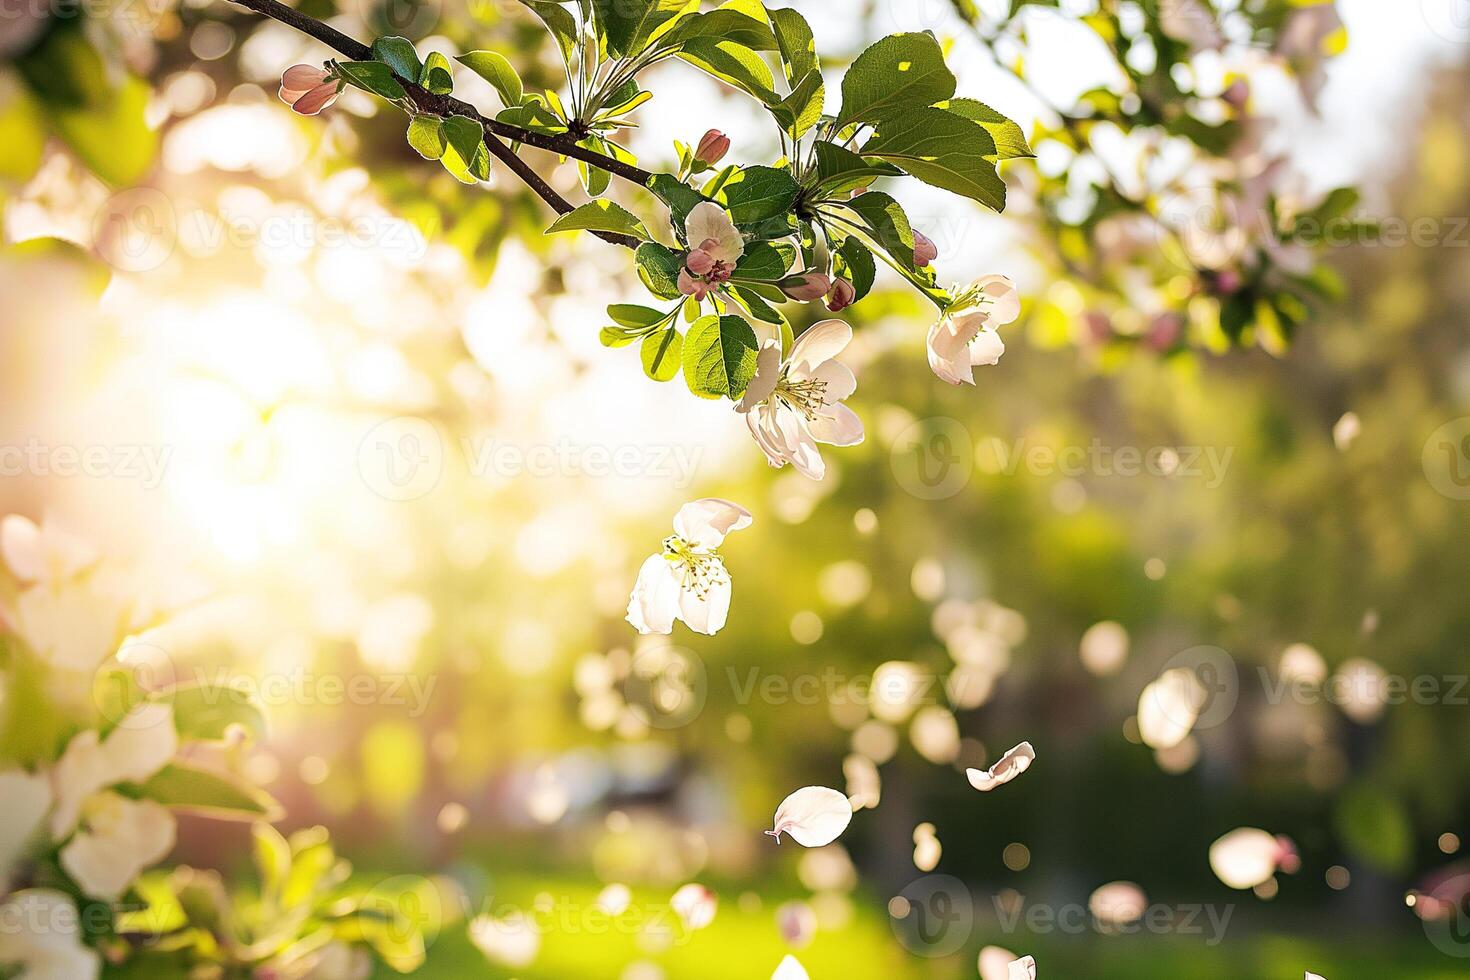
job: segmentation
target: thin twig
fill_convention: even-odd
[[[583,161],[645,188],[654,175],[638,167],[580,146],[569,136],[544,134],[483,116],[474,106],[453,97],[429,92],[410,80],[399,78],[416,110],[441,117],[462,116],[476,120],[485,130],[486,148],[544,201],[561,215],[574,210],[574,206],[557,192],[500,138],[506,139]],[[373,56],[369,47],[326,24],[274,0],[230,0],[235,4],[282,23],[314,38],[351,60],[368,60]],[[597,232],[598,237],[612,244],[636,249],[641,241],[635,237],[608,232]]]

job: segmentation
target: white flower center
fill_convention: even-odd
[[[718,549],[698,546],[676,534],[664,539],[664,558],[677,567],[681,574],[681,590],[693,592],[700,599],[705,599],[713,587],[730,581]]]
[[[787,372],[783,372],[771,396],[802,414],[809,421],[816,421],[826,404],[825,397],[828,385],[826,381],[815,379],[796,381],[791,380]]]

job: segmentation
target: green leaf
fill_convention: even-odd
[[[173,688],[158,695],[156,699],[172,704],[175,727],[180,737],[187,740],[224,741],[234,727],[243,728],[257,743],[265,738],[266,720],[261,707],[248,692],[222,684],[201,684]]]
[[[843,203],[843,207],[856,213],[862,226],[877,244],[885,250],[899,265],[908,270],[915,271],[914,254],[915,241],[911,224],[899,203],[887,194],[870,191]]]
[[[739,302],[755,319],[771,324],[786,325],[786,320],[781,312],[769,304],[755,289],[737,285],[732,285],[731,290]]]
[[[422,66],[413,44],[409,39],[397,36],[377,38],[372,44],[371,51],[373,60],[385,63],[401,79],[409,81],[418,81]]]
[[[773,244],[766,242],[754,242],[749,245],[733,271],[732,279],[765,282],[774,282],[785,277],[795,260],[795,248],[788,244]]]
[[[1035,156],[1026,139],[1021,126],[978,100],[965,98],[957,98],[940,103],[937,107],[978,124],[990,135],[996,146],[995,159],[1004,160],[1023,158],[1031,158]]]
[[[353,62],[336,62],[339,73],[349,84],[391,101],[395,101],[406,97],[406,93],[388,65],[378,61],[367,61]]]
[[[782,101],[774,88],[774,79],[768,66],[753,49],[732,40],[709,37],[694,39],[686,43],[679,52],[678,57],[711,75],[736,87],[767,104],[772,104]]]
[[[593,201],[559,217],[547,230],[546,235],[572,231],[598,231],[629,235],[646,240],[651,237],[639,218],[612,201]]]
[[[497,120],[528,129],[550,135],[557,135],[567,132],[568,128],[564,120],[545,105],[529,101],[522,105],[504,109],[496,115]]]
[[[606,326],[599,331],[599,340],[603,347],[615,349],[625,347],[648,335],[648,330],[616,326]]]
[[[663,245],[655,242],[649,242],[640,246],[635,253],[635,260],[641,281],[650,292],[662,299],[682,299],[683,295],[678,288],[678,276],[683,264],[678,255]]]
[[[438,51],[431,53],[426,60],[418,79],[420,85],[433,94],[446,95],[453,91],[453,82],[452,67],[447,57]]]
[[[590,197],[597,198],[607,191],[611,180],[610,172],[584,161],[577,160],[578,170],[585,191]],[[606,155],[610,154],[610,147],[599,137],[594,135],[578,141],[577,145]]]
[[[806,134],[822,118],[825,96],[825,84],[819,68],[807,73],[786,98],[777,104],[768,107],[780,126],[798,139]]]
[[[421,114],[413,117],[410,122],[407,133],[408,143],[426,160],[440,160],[444,155],[447,144],[441,119],[435,115]]]
[[[929,33],[910,33],[890,36],[872,45],[857,58],[846,73],[842,85],[843,101],[838,120],[839,128],[853,122],[873,123],[906,110],[930,106],[953,97],[957,86],[956,79],[946,65],[938,41]]]
[[[523,102],[524,88],[521,78],[509,60],[497,52],[486,50],[475,50],[460,56],[456,59],[491,84],[496,90],[505,106],[509,108],[518,106]]]
[[[759,0],[731,0],[714,11],[683,18],[660,38],[656,46],[659,50],[671,53],[690,42],[703,38],[712,38],[729,41],[755,51],[772,51],[777,49],[776,37],[771,29],[767,13]]]
[[[840,195],[860,187],[866,187],[879,177],[903,175],[904,171],[881,161],[870,161],[834,143],[819,140],[814,143],[816,165],[812,172],[812,185],[823,195]]]
[[[641,53],[655,33],[672,21],[697,8],[697,4],[691,5],[688,0],[594,0],[598,21],[601,26],[608,53],[618,59]]]
[[[666,329],[649,335],[643,341],[640,352],[642,365],[645,373],[649,378],[657,382],[666,382],[671,380],[680,372],[683,340],[677,331],[671,326]]]
[[[793,85],[814,70],[820,71],[820,61],[817,54],[813,33],[806,19],[793,8],[780,8],[767,11],[788,82]]]
[[[608,316],[618,325],[630,328],[649,328],[663,322],[668,318],[667,314],[658,310],[635,304],[612,304],[607,309]]]
[[[221,819],[278,819],[281,812],[280,804],[257,789],[222,775],[179,763],[171,763],[139,787],[139,795],[169,807],[199,813]]]
[[[464,116],[451,116],[444,119],[442,125],[448,147],[443,158],[448,168],[451,155],[471,174],[480,180],[489,179],[489,159],[488,150],[484,143],[484,128],[478,121]]]
[[[740,398],[755,373],[759,343],[754,331],[744,318],[733,315],[719,316],[711,315],[700,318],[689,329],[684,341],[682,362],[685,379],[691,391],[700,397],[712,399],[725,397],[735,400]]]
[[[729,179],[723,187],[722,193],[733,222],[738,225],[754,224],[786,215],[795,203],[798,187],[793,177],[786,171],[768,167],[757,166],[743,169]]]
[[[689,214],[693,209],[705,200],[705,198],[670,174],[655,174],[648,182],[649,189],[669,208],[677,226],[681,233]]]
[[[293,860],[290,846],[283,836],[266,822],[257,822],[252,828],[252,839],[255,864],[260,876],[263,894],[272,901],[279,896],[291,869]]]
[[[876,277],[876,263],[872,252],[856,237],[848,236],[836,251],[836,274],[854,284],[856,292],[854,302],[860,301],[870,293]]]
[[[574,16],[560,4],[543,0],[519,0],[540,18],[558,45],[564,60],[569,62],[577,44],[578,30]]]
[[[878,133],[862,147],[861,155],[893,163],[928,184],[972,199],[998,212],[1005,209],[1006,188],[990,159],[996,152],[995,144],[987,132],[969,121],[940,109],[926,108],[907,110],[880,123]]]

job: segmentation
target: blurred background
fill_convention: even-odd
[[[596,241],[543,236],[544,208],[498,166],[488,186],[463,187],[403,144],[401,115],[351,90],[321,118],[298,118],[274,97],[284,67],[329,56],[311,39],[219,0],[100,0],[62,10],[18,5],[0,23],[0,465],[0,511],[57,521],[133,563],[133,586],[173,612],[129,641],[123,660],[165,678],[235,678],[267,709],[268,734],[234,750],[233,764],[284,805],[283,832],[325,825],[365,886],[413,881],[428,951],[418,976],[652,979],[766,977],[789,951],[816,977],[975,978],[983,946],[1033,954],[1049,978],[1446,978],[1470,975],[1460,840],[1470,833],[1470,619],[1464,551],[1470,532],[1470,10],[1463,0],[1339,0],[1346,41],[1310,90],[1263,59],[1250,90],[1251,152],[1287,160],[1302,199],[1354,185],[1352,233],[1321,243],[1322,287],[1289,329],[1259,310],[1243,329],[1193,293],[1201,266],[1146,229],[1129,244],[1117,199],[1157,215],[1216,181],[1233,148],[1185,131],[1198,149],[1158,188],[1134,162],[1152,124],[1094,126],[1069,146],[1057,112],[1161,76],[1192,92],[1200,127],[1214,126],[1203,90],[1248,69],[1214,51],[1180,64],[1116,61],[1098,38],[1098,11],[1157,18],[1158,4],[799,1],[835,65],[887,32],[931,28],[948,42],[960,85],[1037,133],[1038,160],[1009,166],[1014,206],[1004,217],[971,212],[916,185],[903,191],[911,216],[939,244],[944,278],[1010,274],[1027,300],[1003,361],[964,391],[937,383],[922,360],[930,312],[894,282],[854,314],[864,445],[831,453],[823,482],[767,468],[735,414],[644,378],[633,355],[597,343],[605,305],[638,297],[629,258]],[[729,626],[716,637],[638,638],[622,619],[632,581],[684,501],[712,494],[742,502],[756,521],[723,548],[736,591]],[[518,3],[304,1],[357,39],[395,32],[447,53],[493,46],[543,88],[558,83],[550,46]],[[668,64],[629,144],[655,168],[716,123],[744,162],[778,152],[756,111],[681,64]],[[782,797],[804,784],[835,786],[864,804],[837,845],[809,851],[761,836]],[[1232,888],[1210,845],[1240,827],[1290,837],[1300,856]],[[246,828],[184,820],[174,861],[249,877]],[[1026,739],[1038,757],[1024,777],[981,797],[963,776]],[[1208,694],[1150,719],[1144,689],[1182,666]],[[1272,50],[1264,4],[1217,3],[1242,49]],[[670,908],[688,882],[718,896],[709,925]],[[576,196],[576,168],[525,150],[558,189]],[[463,98],[492,105],[489,86],[460,71]]]

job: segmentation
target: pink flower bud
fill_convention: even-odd
[[[731,147],[731,140],[719,130],[711,129],[703,136],[698,145],[695,154],[695,158],[702,163],[713,166],[725,157]]]
[[[308,65],[296,65],[289,68],[283,73],[279,96],[283,101],[292,106],[293,111],[305,115],[315,115],[331,105],[340,94],[341,84],[332,74],[320,68]]]
[[[844,278],[836,278],[827,297],[827,308],[832,312],[839,312],[853,305],[856,300],[856,290],[853,284]]]
[[[779,283],[779,287],[788,298],[801,302],[810,302],[823,298],[832,288],[831,278],[822,272],[810,271],[785,279]]]
[[[678,277],[678,287],[681,293],[686,296],[691,296],[702,302],[708,295],[710,291],[710,285],[692,275],[687,268],[681,270]]]
[[[916,230],[913,232],[915,241],[914,256],[914,263],[916,267],[925,267],[938,258],[939,252],[934,242],[921,232]]]
[[[690,252],[686,260],[687,271],[699,276],[707,275],[715,266],[716,260],[707,252],[700,248]]]
[[[1184,322],[1177,313],[1162,313],[1153,319],[1145,339],[1150,348],[1161,353],[1171,350],[1178,342],[1183,332]]]

